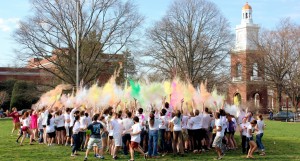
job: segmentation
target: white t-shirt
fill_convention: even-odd
[[[250,123],[247,127],[247,130],[246,137],[252,137],[252,134],[253,128],[251,124]],[[249,131],[249,130],[251,130],[250,134]]]
[[[74,124],[75,119],[74,114],[77,110],[78,109],[73,108],[70,113],[70,126],[71,128]]]
[[[73,133],[74,134],[78,134],[80,130],[80,122],[78,121],[76,121],[73,127],[73,131],[72,129]]]
[[[215,119],[215,125],[217,130],[216,135],[217,136],[223,137],[224,135],[223,126],[222,128],[221,120],[219,119]],[[218,131],[218,127],[219,129],[221,126],[222,130],[220,131]]]
[[[187,124],[187,129],[192,130],[192,124],[193,126],[192,121],[193,121],[192,118],[194,117],[189,117]]]
[[[248,127],[250,123],[248,122],[240,124],[240,128],[242,128],[242,134],[243,136],[247,136],[247,127]]]
[[[46,133],[50,133],[55,132],[55,126],[54,128],[55,124],[55,119],[53,118],[50,119],[50,124],[48,125],[46,125]]]
[[[265,125],[263,120],[257,120],[257,125],[258,131],[255,133],[258,134],[264,133],[264,127]]]
[[[45,110],[43,114],[42,112],[43,120],[42,125],[46,125],[47,123],[48,116],[49,112],[48,110]]]
[[[185,115],[182,117],[182,122],[181,120],[182,124],[182,129],[187,129],[187,125],[189,117]]]
[[[64,125],[64,116],[62,115],[58,116],[57,117],[56,115],[55,120],[57,127],[63,127]]]
[[[119,122],[119,119],[115,119],[111,121],[111,127],[113,135],[114,136],[123,134],[122,133],[123,128],[121,122],[120,124],[121,120]]]
[[[30,126],[30,117],[28,117],[22,120],[22,122],[23,126],[28,127]]]
[[[134,124],[133,120],[129,118],[125,118],[122,120],[122,124],[124,129],[122,130],[127,131],[126,133],[124,134],[130,134],[130,132],[128,132],[128,129],[129,131],[130,127],[131,129]]]
[[[146,120],[144,114],[137,114],[138,118],[139,118],[139,122],[142,127],[142,129],[146,129],[146,125],[145,127],[146,121],[145,123]]]
[[[66,113],[64,114],[65,126],[65,127],[69,127],[70,125],[70,114]]]
[[[172,122],[174,124],[173,131],[181,131],[182,130],[181,123],[181,118],[179,118],[175,116],[176,117],[172,117],[174,118],[169,122]]]
[[[134,124],[132,127],[132,132],[135,133],[140,132],[142,130],[140,124]],[[141,134],[136,134],[138,135],[131,135],[131,141],[135,142],[140,143],[141,140],[140,135]]]
[[[43,129],[43,124],[42,126],[43,119],[41,115],[38,117],[38,129]]]
[[[87,128],[88,124],[87,117],[85,116],[81,116],[80,119],[80,128],[85,129]]]
[[[202,127],[202,115],[198,114],[200,115],[191,118],[191,122],[190,122],[192,125],[192,129],[201,129]]]
[[[203,114],[202,117],[203,115],[202,120],[202,127],[206,129],[208,129],[210,126],[211,118],[209,114]]]
[[[166,129],[167,127],[167,121],[166,116],[160,116],[160,119],[161,121],[159,125],[159,129]]]
[[[220,116],[221,123],[222,127],[222,130],[226,131],[225,130],[227,127],[227,121],[226,116]]]
[[[157,118],[154,117],[154,124],[152,127],[150,124],[150,117],[148,118],[149,130],[159,130],[159,124],[161,124],[161,120]]]

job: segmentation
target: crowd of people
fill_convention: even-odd
[[[170,106],[168,102],[163,102],[163,107],[157,109],[152,107],[149,111],[145,112],[142,108],[126,108],[118,112],[116,107],[109,107],[97,112],[80,107],[68,108],[61,108],[45,107],[39,110],[30,110],[21,115],[18,113],[17,108],[12,108],[12,112],[6,114],[13,118],[13,124],[12,135],[16,130],[20,129],[20,134],[16,141],[22,146],[27,136],[30,139],[29,144],[36,142],[50,146],[57,145],[72,146],[71,155],[73,157],[77,155],[78,151],[85,151],[85,155],[84,160],[87,160],[91,149],[94,153],[94,157],[104,159],[104,154],[107,153],[111,155],[113,159],[118,159],[118,153],[121,149],[124,155],[130,155],[130,161],[134,161],[134,151],[139,152],[145,159],[162,157],[169,154],[183,156],[188,153],[192,153],[197,154],[214,149],[217,154],[216,160],[222,159],[228,150],[237,150],[238,146],[234,137],[236,133],[240,134],[242,142],[240,146],[242,152],[249,158],[254,158],[253,154],[258,148],[260,155],[265,155],[265,149],[262,141],[265,125],[261,114],[255,120],[253,113],[242,110],[238,117],[228,114],[221,108],[215,111],[211,111],[203,106],[203,110],[194,109],[191,111],[182,111],[183,101],[182,99],[181,108],[175,110]],[[253,139],[255,134],[256,140]]]

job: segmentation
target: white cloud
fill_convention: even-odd
[[[8,18],[6,19],[0,18],[0,31],[7,32],[9,32],[18,27],[19,18]]]

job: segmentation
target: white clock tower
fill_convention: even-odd
[[[241,24],[236,26],[236,38],[235,51],[241,51],[252,50],[256,50],[256,46],[254,42],[257,41],[258,37],[259,27],[257,24],[253,24],[252,13],[252,7],[247,3],[243,6],[242,11],[242,17]]]

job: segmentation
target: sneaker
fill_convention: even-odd
[[[147,160],[148,156],[149,155],[145,153],[144,155],[144,159]]]
[[[85,156],[84,161],[87,161],[89,159],[86,157]]]
[[[72,152],[71,157],[75,157],[75,156]]]
[[[117,156],[114,156],[113,159],[116,160],[120,157]]]
[[[218,158],[214,158],[214,160],[221,160],[223,158],[221,157],[216,157]]]

